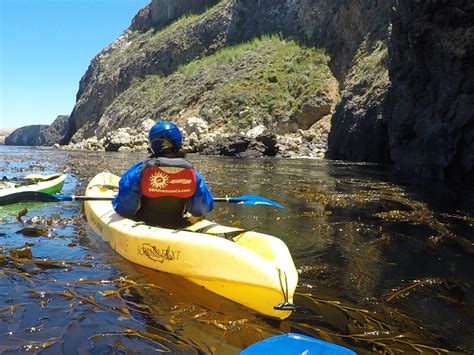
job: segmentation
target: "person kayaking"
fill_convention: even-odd
[[[185,153],[182,149],[182,136],[178,127],[172,121],[160,121],[151,128],[148,135],[151,155],[146,159],[133,165],[124,173],[119,182],[119,190],[112,203],[115,211],[122,216],[149,224],[164,227],[180,227],[194,223],[202,218],[213,209],[213,197],[201,175],[185,157]]]

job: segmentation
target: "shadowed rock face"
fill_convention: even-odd
[[[401,1],[393,15],[393,28],[391,46],[390,76],[392,83],[391,89],[388,93],[389,103],[386,110],[389,119],[389,137],[391,157],[399,169],[419,175],[444,179],[461,180],[472,182],[474,178],[474,65],[474,2],[470,0],[461,0],[449,1],[433,0],[421,2]]]
[[[5,140],[5,145],[26,146],[36,146],[40,145],[39,140],[40,132],[48,128],[48,125],[28,125],[30,126],[25,126],[17,129],[10,134]]]
[[[45,129],[40,131],[40,134],[38,138],[39,145],[47,146],[51,146],[55,144],[60,143],[62,139],[67,132],[69,128],[69,115],[59,115],[52,124]]]
[[[390,84],[387,66],[388,64],[387,34],[383,35],[378,33],[367,38],[358,50],[354,60],[355,64],[346,76],[343,89],[341,93],[341,99],[332,118],[332,127],[329,135],[327,156],[332,159],[386,163],[392,163],[389,148],[388,125],[389,118],[383,113],[387,90]]]
[[[391,14],[391,27],[385,36],[380,36],[388,47],[387,59],[380,55],[381,65],[373,65],[375,55],[380,49],[380,44],[370,36],[366,39],[367,49],[360,48],[353,67],[346,78],[340,102],[333,117],[327,156],[333,159],[389,163],[393,162],[399,170],[427,177],[460,181],[472,181],[474,158],[474,80],[474,25],[472,21],[474,14],[474,2],[461,0],[449,2],[434,0],[425,2],[401,1],[395,2]],[[356,73],[364,66],[364,62],[372,64],[371,69],[362,75]]]

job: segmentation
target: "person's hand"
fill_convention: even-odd
[[[185,217],[189,223],[194,224],[204,219],[204,216],[194,216],[191,214],[186,212]]]

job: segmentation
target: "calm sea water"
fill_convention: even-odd
[[[263,338],[290,331],[303,333],[346,346],[360,353],[382,352],[441,353],[445,350],[469,353],[474,351],[474,196],[472,186],[452,185],[400,175],[388,168],[375,165],[312,160],[239,159],[190,155],[190,159],[202,174],[216,197],[256,194],[278,201],[287,208],[281,210],[260,206],[239,206],[222,203],[207,217],[223,224],[235,224],[279,237],[288,245],[300,275],[295,301],[301,307],[288,319],[281,322],[263,317],[177,277],[139,267],[118,256],[89,227],[83,217],[80,203],[30,203],[0,207],[0,352],[82,353],[145,353],[158,350],[185,353],[233,354]],[[83,194],[87,181],[97,173],[106,170],[120,174],[145,155],[133,153],[77,152],[0,146],[0,170],[2,176],[12,177],[33,173],[51,174],[69,168],[69,174],[63,193]],[[12,257],[20,248],[30,249],[34,262],[19,265]],[[18,213],[26,207],[27,214],[17,219]]]

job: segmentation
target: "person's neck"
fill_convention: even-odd
[[[161,157],[168,158],[177,158],[178,156],[177,152],[167,150],[169,151],[163,151],[157,154],[153,154],[149,157],[153,158],[157,158]]]

